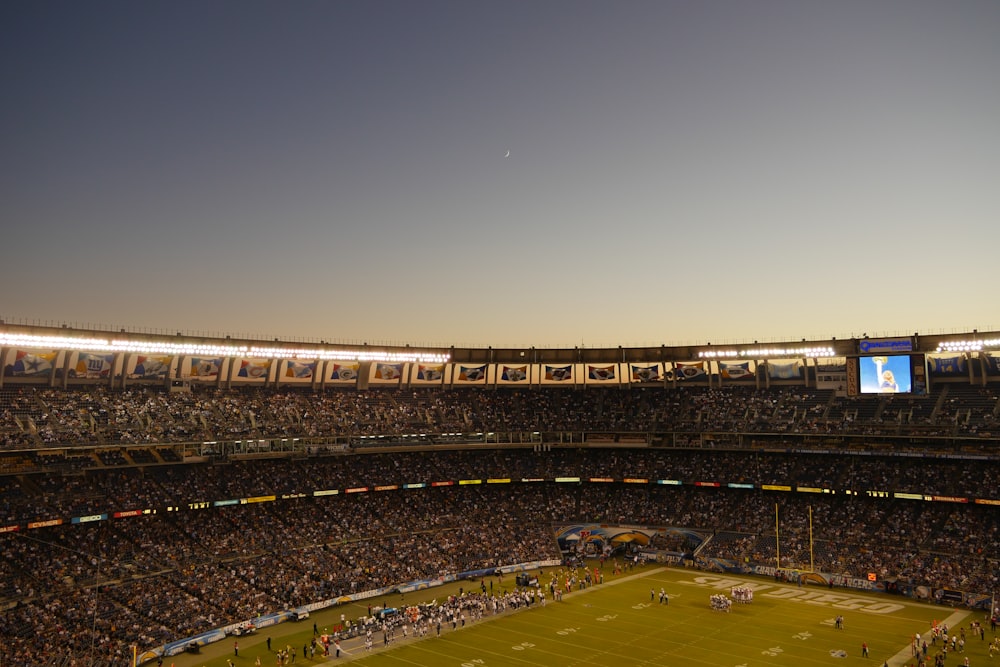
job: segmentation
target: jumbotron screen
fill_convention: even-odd
[[[860,393],[864,394],[887,393],[909,393],[913,392],[911,355],[895,355],[893,356],[881,356],[861,357],[859,361]]]

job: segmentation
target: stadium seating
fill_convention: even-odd
[[[17,527],[0,535],[0,631],[14,665],[19,654],[42,660],[71,652],[83,662],[96,642],[103,664],[125,665],[130,644],[149,648],[261,614],[362,590],[466,571],[560,556],[551,522],[596,522],[685,527],[708,536],[701,554],[704,558],[774,560],[780,547],[782,566],[887,578],[969,592],[996,590],[1000,524],[995,508],[976,499],[996,500],[1000,486],[997,399],[992,387],[952,388],[946,399],[848,398],[804,387],[655,390],[330,390],[206,388],[178,394],[155,388],[5,386],[0,392],[0,527]],[[293,439],[308,443],[285,450],[210,449],[207,443]],[[457,433],[503,433],[492,441],[447,437]],[[767,486],[826,489],[823,494],[768,491]],[[492,478],[511,483],[462,485],[457,482]],[[775,507],[782,517],[781,534],[774,532]],[[323,442],[348,443],[345,448],[323,449]],[[925,496],[966,502],[924,502]],[[694,545],[663,543],[660,548],[690,548]],[[681,480],[681,485],[658,485],[655,480]],[[428,488],[403,490],[416,481]]]

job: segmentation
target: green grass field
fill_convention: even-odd
[[[933,620],[946,623],[954,630],[986,615],[910,601],[898,597],[780,584],[768,579],[648,566],[619,577],[608,577],[604,584],[565,596],[562,601],[490,617],[455,630],[446,627],[441,636],[399,641],[383,649],[380,632],[375,633],[376,649],[367,653],[357,640],[343,644],[348,652],[339,660],[364,666],[451,665],[458,667],[523,667],[527,665],[670,665],[730,667],[870,664],[879,667],[887,660],[892,666],[916,664],[909,647],[910,637],[917,632],[927,636]],[[254,665],[259,654],[263,665],[276,665],[274,654],[266,653],[263,634],[241,639],[240,657],[232,657],[232,643],[205,647],[201,656],[177,656],[164,662],[179,667],[223,667],[228,657],[237,665]],[[339,662],[335,658],[302,658],[301,645],[312,637],[312,620],[322,629],[346,609],[333,608],[306,621],[268,628],[274,648],[288,643],[300,647],[296,665]],[[712,593],[729,594],[733,584],[746,581],[756,588],[753,604],[734,604],[730,613],[711,610],[708,599]],[[968,633],[965,655],[948,655],[948,665],[960,665],[967,655],[973,667],[990,664],[986,649],[992,637],[987,623],[985,642]],[[459,584],[407,595],[407,603],[444,596],[457,590]],[[650,599],[650,588],[670,594],[669,606]],[[361,605],[350,605],[348,618],[365,613]],[[836,629],[833,619],[839,614],[844,617],[844,628]],[[861,657],[861,642],[868,642],[870,658]],[[931,646],[929,654],[932,659],[937,647]],[[540,580],[548,582],[548,572]]]

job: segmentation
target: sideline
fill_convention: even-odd
[[[912,663],[914,659],[911,646],[908,645],[901,650],[896,654],[887,660],[890,667],[904,667]],[[958,628],[965,619],[974,613],[971,611],[956,611],[941,622],[949,628]],[[924,635],[928,633],[928,627],[917,631]]]
[[[308,629],[316,621],[320,628],[337,623],[340,612],[355,616],[348,610],[356,608],[362,615],[368,599],[343,605],[336,605],[319,611],[305,621],[284,623],[259,630],[254,634],[239,638],[241,653],[235,664],[250,667],[256,654],[260,653],[265,667],[274,666],[274,652],[266,652],[264,646],[268,636],[273,637],[275,649],[290,644],[301,644],[303,638],[312,636]],[[319,653],[311,660],[299,655],[293,667],[306,667],[350,662],[427,639],[436,638],[433,632],[424,637],[415,637],[411,634],[405,640],[398,635],[388,648],[377,642],[371,651],[364,650],[364,635],[341,641],[342,654],[339,661],[332,656],[325,658]],[[164,659],[164,667],[196,667],[225,665],[225,659],[233,657],[232,641],[236,638],[227,635],[227,640],[204,645],[197,654],[181,653]],[[577,589],[563,595],[564,600],[601,588],[665,572],[676,568],[653,563],[641,563],[636,573],[618,575],[583,590]],[[406,594],[406,599],[429,601],[441,595],[457,594],[459,587],[468,585],[468,581],[456,581],[437,587],[422,589]],[[485,617],[465,627],[470,628],[515,614],[540,608],[537,604],[530,607],[505,610],[498,614]],[[442,626],[442,635],[462,630],[461,626],[453,630],[448,626]],[[157,661],[143,663],[144,667],[155,667]],[[547,605],[559,604],[547,597]],[[542,568],[547,572],[563,568]],[[291,635],[298,635],[298,640],[290,640]]]
[[[435,634],[429,633],[423,637],[415,636],[411,634],[405,639],[396,638],[390,646],[379,645],[375,646],[369,651],[364,650],[364,642],[361,636],[354,637],[341,643],[342,653],[347,653],[346,660],[342,654],[341,662],[348,662],[391,650],[397,647],[436,638]],[[594,584],[582,590],[578,589],[562,595],[563,599],[576,597],[590,592],[664,572],[671,568],[663,566],[630,575],[620,576],[603,584]],[[514,610],[508,609],[496,614],[485,617],[474,623],[470,623],[464,628],[447,629],[442,625],[442,635],[458,632],[466,628],[471,628],[516,614],[546,608],[537,604],[530,607],[524,607]],[[547,605],[556,605],[561,604],[547,598]],[[355,649],[350,651],[344,649],[349,646]],[[548,587],[539,585],[543,590]]]

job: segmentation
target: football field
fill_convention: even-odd
[[[398,640],[384,648],[381,631],[374,632],[374,648],[367,652],[359,638],[344,643],[342,658],[303,658],[300,650],[295,665],[346,662],[364,666],[447,665],[457,667],[522,667],[529,665],[587,666],[592,665],[675,665],[725,667],[843,665],[848,663],[897,666],[915,664],[910,641],[917,632],[929,640],[933,622],[945,623],[956,632],[964,626],[968,633],[964,655],[948,655],[947,664],[960,665],[967,655],[974,666],[988,664],[987,647],[992,637],[987,623],[986,640],[971,636],[970,621],[984,619],[985,613],[914,602],[901,597],[783,583],[761,577],[731,576],[694,570],[649,566],[622,576],[607,578],[605,583],[565,595],[561,601],[503,613],[453,629],[447,624],[439,638],[433,630],[426,638]],[[227,656],[236,664],[254,665],[259,654],[263,665],[276,665],[275,654],[264,651],[259,638],[251,639],[237,659],[218,647],[205,647],[205,655],[174,657],[176,667],[226,665]],[[755,588],[751,604],[733,603],[728,612],[711,609],[709,601],[713,593],[731,597],[732,586],[743,584]],[[299,647],[313,635],[299,624],[285,624],[268,630],[273,634],[297,629],[300,635],[288,640]],[[426,600],[442,594],[441,588],[422,591]],[[660,588],[668,594],[669,604],[659,602]],[[929,647],[929,660],[940,647],[940,642]],[[862,657],[862,643],[869,645],[869,658]],[[836,617],[842,616],[842,627],[836,627]],[[539,578],[547,584],[550,572]]]

